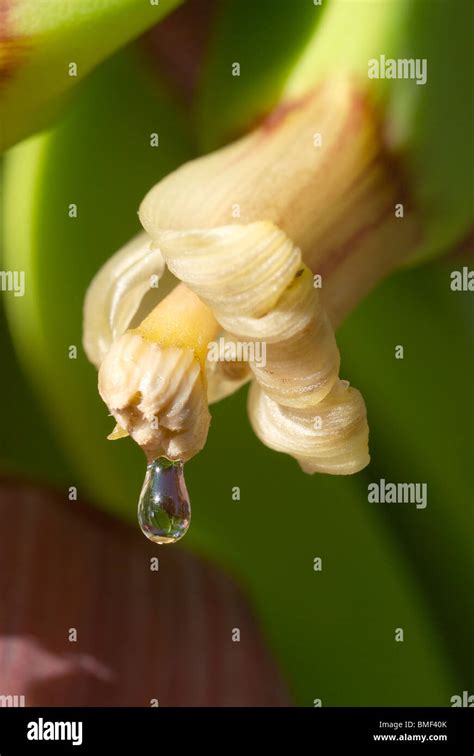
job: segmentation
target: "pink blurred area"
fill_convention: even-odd
[[[211,566],[177,546],[159,548],[148,542],[139,531],[112,520],[79,501],[24,483],[2,481],[0,489],[0,696],[25,696],[25,706],[151,706],[207,706],[282,706],[291,703],[286,688],[262,639],[247,602],[230,579]],[[233,629],[240,629],[240,642],[232,641]],[[154,557],[159,558],[159,570],[150,569]]]

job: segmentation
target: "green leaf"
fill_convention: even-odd
[[[418,510],[405,505],[379,505],[381,516],[398,540],[398,548],[412,568],[430,604],[438,626],[449,647],[465,686],[471,685],[474,667],[468,650],[474,629],[474,616],[471,598],[474,591],[474,567],[471,547],[473,526],[471,502],[474,479],[472,452],[474,441],[474,403],[472,397],[474,378],[474,346],[471,293],[452,291],[450,273],[466,264],[459,257],[397,275],[374,293],[353,315],[338,336],[345,372],[364,394],[368,408],[372,462],[365,474],[367,481],[387,480],[397,482],[421,481],[427,483],[428,507]],[[396,345],[403,346],[403,359],[395,359]]]
[[[0,310],[0,350],[2,357],[2,386],[7,387],[7,395],[2,404],[2,425],[4,430],[0,438],[0,472],[3,477],[11,476],[64,485],[72,478],[71,468],[54,435],[45,412],[31,392],[29,384],[18,363],[7,327],[3,304]],[[2,297],[15,295],[5,292]]]
[[[2,36],[0,42],[0,107],[6,115],[1,130],[0,151],[49,124],[62,105],[64,96],[100,62],[155,23],[178,4],[181,0],[162,0],[156,5],[147,0],[80,0],[12,0],[2,12]]]

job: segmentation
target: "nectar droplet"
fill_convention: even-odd
[[[182,461],[171,461],[163,456],[148,464],[145,478],[138,504],[138,520],[142,531],[147,538],[158,544],[174,543],[185,535],[189,527],[191,518],[191,506],[184,478]]]

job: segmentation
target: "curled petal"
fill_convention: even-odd
[[[144,297],[152,288],[157,285],[165,270],[165,264],[160,250],[151,246],[150,238],[144,232],[135,237],[109,259],[97,273],[87,291],[84,308],[83,345],[89,360],[98,368],[114,341],[126,331],[138,311]]]
[[[360,394],[338,378],[340,360],[333,330],[309,270],[302,261],[301,252],[284,232],[268,220],[244,225],[238,224],[211,229],[167,230],[159,233],[156,240],[170,269],[211,308],[217,321],[237,343],[250,337],[261,346],[259,359],[249,356],[248,361],[255,380],[251,390],[249,407],[255,432],[268,446],[293,455],[305,471],[347,474],[359,471],[368,463],[368,429],[364,402]]]
[[[356,473],[369,463],[368,446],[368,431],[365,406],[362,396],[358,391],[348,386],[346,381],[338,381],[330,393],[316,406],[305,409],[287,407],[276,402],[254,382],[251,387],[248,400],[248,410],[251,423],[256,434],[268,447],[294,456],[304,471],[309,473],[322,472],[340,475]]]
[[[294,278],[301,264],[301,253],[281,230],[271,223],[263,221],[245,225],[230,225],[207,230],[162,231],[157,240],[163,252],[169,269],[218,314],[218,320],[223,316],[232,317],[236,315],[258,317],[267,313],[276,303],[283,292]]]

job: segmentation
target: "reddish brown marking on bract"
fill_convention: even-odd
[[[336,248],[330,249],[323,260],[321,260],[318,266],[318,273],[324,278],[328,277],[336,269],[360,246],[367,237],[381,228],[388,219],[393,217],[393,208],[385,207],[378,216],[361,228],[356,230],[352,235]]]
[[[289,114],[305,106],[308,102],[315,94],[314,90],[309,95],[293,100],[281,103],[260,123],[260,127],[263,132],[272,132],[282,124]]]
[[[242,126],[238,127],[231,132],[227,133],[222,146],[227,145],[249,136],[255,137],[248,142],[244,151],[236,151],[231,158],[227,160],[226,169],[234,163],[240,162],[251,155],[258,147],[258,143],[257,139],[264,140],[273,135],[276,130],[285,120],[289,114],[305,106],[319,92],[320,85],[302,98],[288,102],[284,102],[276,106],[275,109],[260,115],[255,118],[244,127]]]
[[[319,261],[317,272],[326,277],[344,263],[354,250],[358,250],[367,238],[378,231],[394,217],[394,203],[402,203],[405,211],[416,217],[417,210],[415,200],[410,189],[410,182],[401,157],[390,152],[386,145],[384,136],[385,126],[381,114],[366,95],[355,88],[352,97],[352,105],[338,141],[333,147],[333,152],[337,156],[358,126],[360,120],[366,113],[374,126],[374,131],[379,141],[379,149],[365,167],[364,171],[355,177],[352,183],[345,188],[346,193],[353,192],[372,170],[376,174],[377,164],[383,169],[383,173],[391,183],[392,195],[380,209],[375,217],[365,225],[359,228],[336,248],[328,249],[323,259]],[[421,243],[423,236],[422,229],[418,223],[413,239],[413,245]]]
[[[9,17],[13,4],[14,0],[0,0],[0,88],[13,77],[14,72],[18,67],[29,45],[26,37],[17,36],[10,27],[9,22]]]
[[[319,85],[300,98],[275,104],[275,106],[258,115],[244,125],[239,125],[234,129],[226,133],[225,137],[222,141],[222,144],[229,144],[253,132],[257,132],[264,137],[276,130],[286,119],[288,115],[306,106],[309,101],[318,94],[321,87]]]

